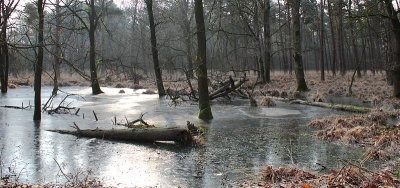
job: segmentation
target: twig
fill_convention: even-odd
[[[57,94],[52,94],[48,100],[45,104],[42,109],[44,112],[47,108],[49,104],[50,105],[52,102],[54,98]]]
[[[69,182],[71,182],[71,177],[70,177],[66,174],[64,172],[62,169],[62,168],[56,159],[53,158],[56,163],[58,166],[60,170],[60,171],[67,180]]]
[[[330,184],[334,183],[338,177],[343,171],[347,165],[344,165],[341,169],[336,175],[334,179],[330,182],[328,183]]]
[[[342,162],[347,164],[351,166],[353,166],[360,169],[361,170],[365,171],[366,172],[375,174],[377,174],[372,171],[360,166],[350,162],[351,161],[348,161],[344,159],[340,159],[341,162],[342,160]]]
[[[148,113],[149,112],[144,112],[146,113],[141,113],[140,117],[138,118],[141,119],[142,119],[144,115]]]
[[[151,125],[147,123],[147,122],[143,120],[143,116],[148,113],[146,112],[147,113],[142,113],[139,118],[131,122],[129,122],[127,118],[126,119],[126,115],[125,118],[127,123],[123,126],[132,127],[136,126],[134,124],[139,122],[148,127],[154,127],[154,125]]]
[[[288,157],[290,157],[292,165],[296,166],[295,165],[293,158],[293,153],[291,145],[292,145],[291,142],[291,138],[290,141],[290,146],[291,147],[287,148],[288,154],[287,153]]]
[[[80,109],[79,107],[75,113],[76,116],[80,110]]]
[[[23,168],[22,168],[18,174],[15,178],[15,181],[18,182],[19,178],[21,175],[23,170],[27,168],[25,167],[29,164],[27,163],[26,163]]]
[[[81,130],[77,125],[75,121],[74,124],[75,128],[79,131],[77,132],[81,132]]]
[[[93,113],[96,121],[98,121],[98,118],[94,110]]]
[[[322,167],[321,171],[320,169],[319,172],[321,172],[323,170],[327,169],[327,167],[317,162],[316,164]]]

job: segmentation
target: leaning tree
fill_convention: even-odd
[[[153,61],[156,78],[156,84],[158,89],[158,93],[160,97],[164,96],[165,94],[165,92],[163,84],[161,71],[159,59],[158,55],[157,42],[156,31],[155,27],[156,27],[154,19],[153,8],[153,0],[145,0],[146,5],[149,19],[150,26],[151,40],[151,45]]]

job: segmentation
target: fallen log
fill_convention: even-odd
[[[20,109],[26,109],[31,107],[29,106],[24,107],[23,104],[21,107],[17,106],[10,106],[6,105],[4,106],[0,106],[0,107],[7,108]]]
[[[48,131],[64,134],[68,134],[85,137],[104,139],[118,140],[127,141],[154,142],[159,141],[174,141],[185,145],[189,145],[194,142],[194,138],[192,134],[188,129],[175,127],[173,128],[136,128],[118,129],[114,129],[104,130],[99,128],[92,130],[87,129],[83,130],[79,129],[75,124],[77,130],[50,130]]]
[[[213,100],[217,98],[226,96],[228,94],[237,90],[241,85],[247,81],[246,76],[234,79],[231,77],[228,78],[230,79],[224,82],[223,82],[221,87],[209,95],[210,100]]]
[[[354,112],[359,113],[367,113],[371,111],[372,109],[364,107],[359,107],[351,105],[334,104],[330,103],[318,102],[312,102],[301,100],[293,100],[289,102],[292,104],[300,104],[314,106],[328,108],[334,109],[342,111]]]

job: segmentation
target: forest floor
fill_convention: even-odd
[[[325,74],[325,81],[321,81],[320,76],[316,71],[306,71],[305,77],[309,91],[301,94],[310,99],[321,98],[328,96],[349,97],[366,102],[372,102],[378,104],[391,97],[393,87],[387,85],[386,76],[386,72],[377,72],[373,75],[371,72],[363,73],[361,78],[355,77],[352,87],[352,93],[349,92],[349,88],[352,78],[352,73],[350,72],[343,76],[342,75],[332,76],[332,74]],[[269,94],[274,91],[287,93],[289,98],[295,94],[296,86],[296,81],[295,74],[284,73],[280,71],[271,72],[271,83],[265,84],[260,84],[256,74],[247,72],[246,77],[248,80],[242,87],[252,90],[255,82],[257,82],[254,88],[253,96],[261,96]],[[133,80],[127,78],[121,74],[106,74],[103,76],[98,76],[102,87],[131,88],[142,88],[152,90],[156,93],[155,76],[150,74],[146,75],[140,73],[140,85],[133,84]],[[165,89],[182,90],[189,90],[188,86],[184,73],[167,73],[163,76],[164,86]],[[76,73],[71,74],[62,74],[61,79],[59,82],[60,86],[90,86],[90,82],[84,79]],[[33,86],[33,75],[29,74],[22,74],[25,76],[14,77],[10,77],[10,88],[18,87],[18,85],[24,85]],[[228,76],[235,76],[232,74],[212,71],[210,76],[209,91],[211,92],[215,89],[212,86],[228,79]],[[53,80],[43,75],[42,85],[49,86],[53,86]],[[197,86],[197,82],[192,79],[192,85],[196,91]],[[244,75],[237,75],[238,77]]]
[[[305,77],[309,90],[299,94],[311,101],[324,101],[327,96],[345,97],[371,104],[375,109],[367,114],[356,114],[344,117],[328,117],[310,122],[309,126],[314,129],[320,129],[316,136],[320,139],[338,144],[345,144],[367,148],[363,162],[378,161],[386,164],[377,170],[371,170],[364,168],[362,164],[358,162],[341,159],[342,168],[338,169],[331,169],[329,174],[314,174],[304,169],[300,169],[293,165],[276,168],[266,166],[260,181],[254,182],[243,182],[227,185],[227,187],[300,187],[304,188],[315,187],[400,187],[400,161],[399,157],[400,151],[400,123],[394,124],[387,123],[388,118],[398,118],[400,101],[391,97],[393,87],[387,85],[385,72],[378,72],[374,75],[369,72],[360,78],[355,77],[350,95],[349,88],[351,81],[351,72],[344,76],[339,75],[335,77],[326,73],[325,81],[321,81],[319,74],[314,71],[307,71]],[[285,96],[291,98],[295,97],[296,83],[295,75],[285,74],[281,72],[273,72],[271,76],[271,83],[259,85],[256,74],[247,74],[248,81],[242,86],[254,96]],[[102,86],[121,88],[146,88],[148,93],[153,93],[157,89],[151,76],[143,76],[139,85],[134,85],[132,81],[115,75],[102,78]],[[183,74],[172,74],[164,77],[164,88],[188,92],[187,83]],[[67,86],[89,86],[88,82],[78,78],[65,76],[60,85]],[[210,81],[210,85],[226,80],[229,75],[215,74]],[[12,83],[34,83],[31,77],[20,79],[10,79]],[[52,81],[45,79],[44,85],[52,85]],[[195,90],[196,82],[192,79]],[[18,184],[8,184],[12,187]],[[216,89],[210,86],[211,91]]]

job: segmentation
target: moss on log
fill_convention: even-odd
[[[289,102],[293,104],[299,104],[315,106],[320,107],[329,108],[344,111],[362,113],[367,113],[371,111],[371,109],[369,108],[363,107],[359,107],[352,105],[333,104],[329,103],[319,102],[312,102],[300,100],[293,100]]]

